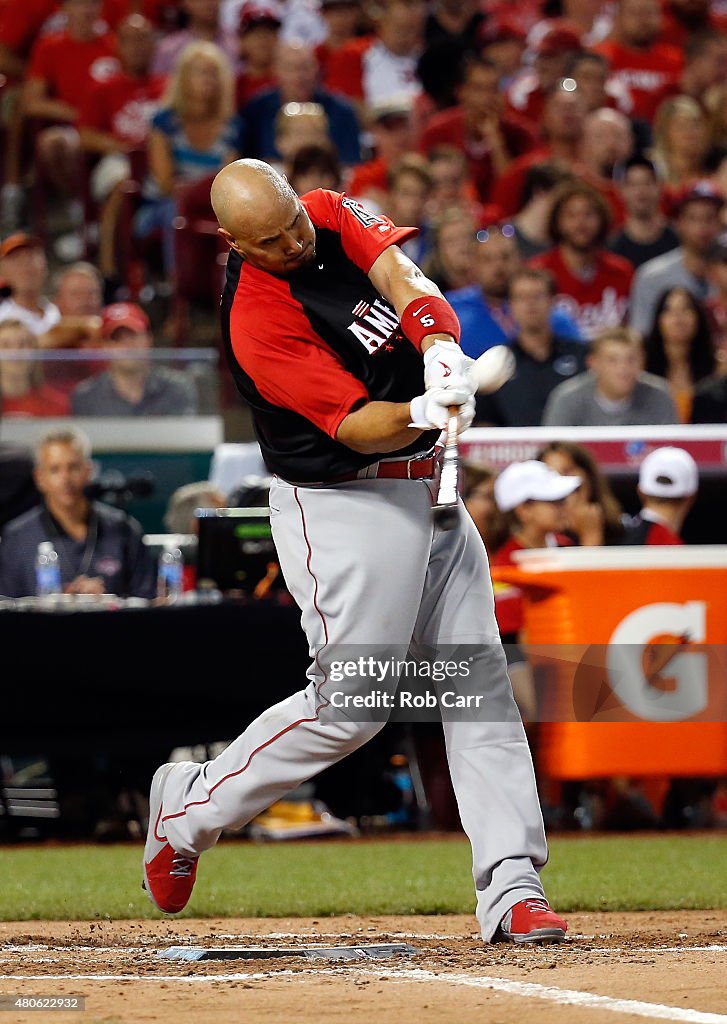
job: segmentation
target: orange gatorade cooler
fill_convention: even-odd
[[[727,552],[724,546],[641,547],[571,547],[516,552],[517,566],[492,567],[493,582],[512,584],[523,592],[523,641],[537,676],[539,710],[538,770],[555,781],[610,776],[717,776],[727,774]]]

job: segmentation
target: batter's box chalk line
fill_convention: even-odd
[[[392,943],[349,946],[333,946],[261,947],[230,947],[206,948],[183,946],[173,946],[158,952],[157,956],[164,959],[191,961],[216,960],[258,960],[295,957],[340,961],[363,960],[378,960],[398,956],[417,955],[420,951],[415,947],[406,943]]]

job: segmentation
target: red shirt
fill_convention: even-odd
[[[369,161],[358,165],[354,169],[346,191],[354,197],[364,197],[370,193],[388,192],[388,175],[389,167],[388,162],[381,157],[377,157]]]
[[[521,591],[504,584],[494,584],[495,598],[495,613],[501,635],[511,635],[517,633],[522,629],[524,620]],[[512,536],[499,547],[490,557],[490,565],[495,566],[516,565],[513,555],[514,551],[525,550],[524,546],[516,537]],[[549,547],[573,546],[573,541],[566,535],[557,533],[548,535]],[[498,603],[498,588],[506,587],[501,593],[501,598]]]
[[[615,82],[631,97],[632,109],[626,112],[631,116],[651,122],[655,111],[655,102],[664,86],[678,82],[683,69],[684,61],[682,52],[675,47],[656,42],[646,50],[628,47],[617,42],[605,40],[592,49],[600,53],[610,62],[610,80]]]
[[[363,85],[363,62],[365,53],[378,38],[374,35],[369,35],[350,40],[337,50],[328,54],[325,63],[325,73],[322,78],[325,89],[342,94],[350,98],[360,100],[364,98]]]
[[[79,110],[90,87],[95,83],[106,80],[119,73],[119,64],[115,54],[115,39],[111,34],[99,35],[89,41],[77,41],[63,31],[40,38],[33,48],[27,78],[46,81],[49,98],[59,99]]]
[[[2,396],[2,411],[4,416],[9,417],[17,416],[36,417],[62,417],[70,415],[70,403],[68,395],[59,389],[47,384],[43,384],[29,391],[24,395],[16,397]]]
[[[484,202],[489,201],[495,175],[489,145],[469,135],[466,130],[464,113],[461,107],[455,107],[440,112],[431,117],[422,135],[419,148],[425,155],[436,146],[446,144],[463,151],[467,159],[470,173],[480,199]],[[504,115],[500,121],[500,127],[506,148],[511,158],[515,158],[533,149],[535,145],[535,137],[531,131],[513,118]]]
[[[624,324],[627,315],[630,292],[634,269],[630,262],[606,250],[598,250],[595,274],[587,281],[574,275],[564,261],[560,247],[555,247],[528,261],[531,266],[549,270],[555,278],[557,291],[557,301],[577,322],[584,337],[589,338],[602,328]]]
[[[528,68],[516,76],[507,91],[506,96],[507,107],[514,115],[523,119],[534,131],[538,130],[541,123],[545,103],[546,95],[535,72]]]
[[[655,522],[650,524],[645,543],[648,545],[661,545],[659,546],[683,545],[684,543],[681,537],[665,524]]]
[[[545,145],[524,154],[513,161],[508,167],[494,182],[491,194],[491,202],[500,209],[504,218],[513,216],[522,208],[522,197],[527,173],[531,167],[537,164],[556,159],[549,146]],[[625,220],[625,207],[617,187],[612,180],[593,174],[588,168],[574,162],[568,162],[568,169],[600,192],[608,203],[612,218],[611,230],[618,228]]]
[[[131,77],[122,71],[107,80],[96,83],[87,91],[81,106],[78,121],[78,128],[90,128],[112,135],[122,145],[137,149],[145,143],[152,114],[156,108],[156,102],[163,92],[165,81],[162,76],[148,76],[141,79]]]
[[[36,40],[43,33],[62,30],[64,26],[61,0],[5,0],[0,6],[0,41],[14,53],[23,59],[27,58]],[[102,11],[102,18],[110,28],[114,29],[123,18],[134,9],[140,7],[142,13],[155,23],[161,23],[163,13],[170,5],[170,0],[143,0],[140,4],[134,0],[105,0]]]

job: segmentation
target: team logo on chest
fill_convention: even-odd
[[[394,311],[380,299],[376,299],[372,304],[364,300],[357,303],[351,311],[355,319],[347,328],[361,343],[370,355],[380,351],[393,351],[392,337],[399,327],[399,321]]]

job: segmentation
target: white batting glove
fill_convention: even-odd
[[[458,433],[462,433],[472,424],[475,414],[475,399],[466,386],[458,388],[430,388],[423,394],[413,399],[410,404],[410,426],[420,429],[446,429],[449,417],[449,406],[458,406]]]
[[[424,378],[426,388],[458,388],[465,387],[469,388],[471,394],[475,393],[476,384],[469,371],[475,361],[464,354],[460,346],[455,341],[436,341],[426,351],[423,356],[424,364]]]

